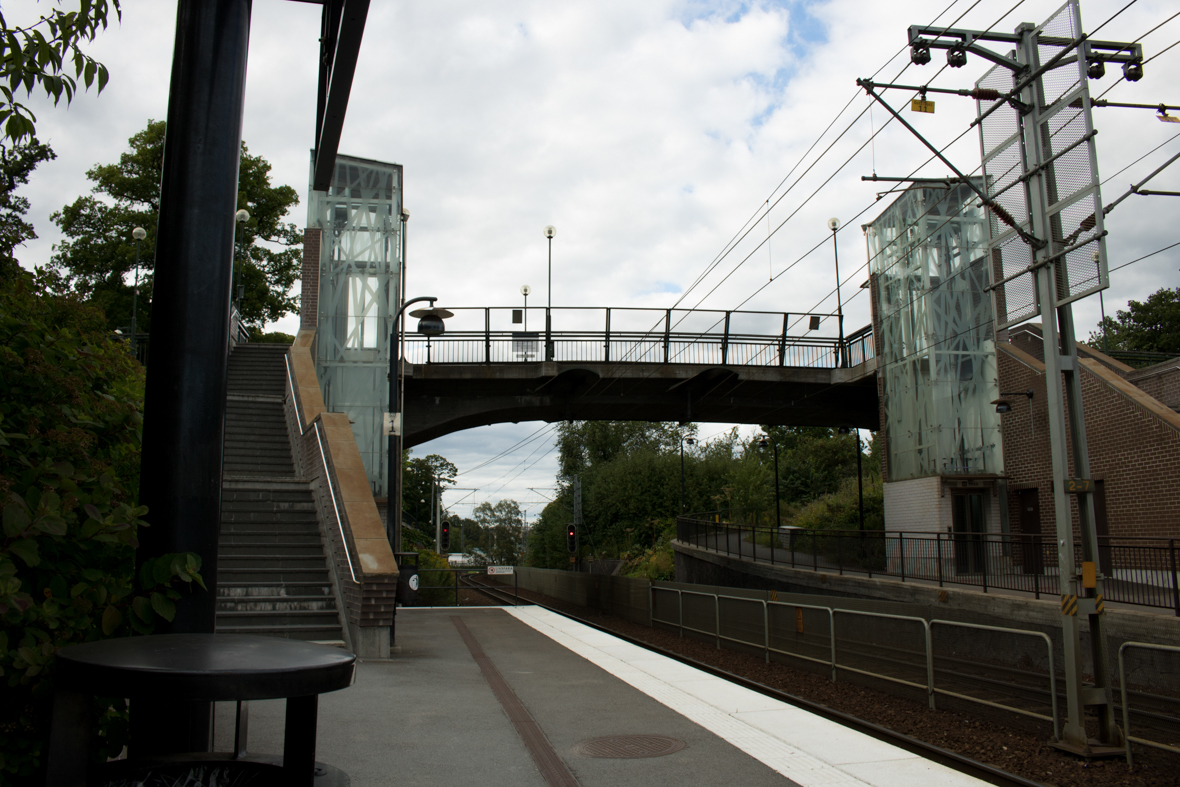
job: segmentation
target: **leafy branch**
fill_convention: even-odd
[[[5,134],[14,144],[34,135],[36,118],[29,108],[15,100],[19,90],[30,96],[35,86],[40,85],[56,106],[64,95],[68,105],[76,93],[79,78],[87,90],[96,83],[99,94],[109,81],[109,69],[82,51],[81,45],[93,41],[99,32],[107,27],[111,10],[121,20],[120,0],[78,0],[78,10],[64,11],[60,8],[54,8],[32,25],[9,27],[7,19],[0,13],[0,117]]]

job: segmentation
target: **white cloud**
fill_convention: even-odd
[[[546,247],[541,228],[554,223],[554,305],[669,307],[767,198],[845,102],[856,96],[836,131],[869,104],[853,80],[871,75],[904,47],[907,25],[929,23],[946,5],[946,0],[882,3],[847,0],[811,3],[655,2],[453,2],[372,4],[340,151],[404,164],[410,221],[409,294],[439,294],[447,306],[517,305],[521,283],[533,285],[535,304],[545,300]],[[828,217],[839,216],[841,271],[850,281],[846,324],[852,330],[868,322],[868,298],[857,290],[866,253],[858,225],[872,219],[886,203],[873,203],[880,185],[859,181],[873,171],[904,176],[929,156],[917,140],[895,122],[836,176],[832,173],[870,136],[867,114],[772,211],[772,225],[798,211],[767,249],[752,250],[767,234],[764,221],[684,303],[694,305],[740,258],[753,255],[701,305],[734,309],[777,272],[818,244],[817,250],[741,307],[774,311],[834,311]],[[147,118],[165,118],[176,5],[151,0],[124,0],[124,21],[100,37],[93,52],[112,69],[112,82],[103,95],[81,94],[68,110],[34,98],[40,133],[60,156],[37,173],[27,190],[40,238],[21,257],[26,264],[44,264],[57,237],[47,216],[90,188],[83,173],[96,163],[114,161]],[[244,136],[252,151],[272,161],[275,180],[305,193],[315,111],[319,6],[282,0],[255,0]],[[1175,242],[1174,207],[1166,198],[1130,197],[1108,221],[1112,266]],[[1096,111],[1101,173],[1115,172],[1180,129],[1154,120],[1150,111],[1105,109]],[[419,449],[448,455],[462,470],[529,433],[536,425],[487,427],[440,439]],[[1107,300],[1108,311],[1177,281],[1178,249],[1116,272]],[[1115,87],[1111,100],[1152,103],[1165,99],[1180,60],[1180,46],[1147,65],[1143,82]],[[937,145],[944,145],[966,128],[974,110],[970,100],[938,95],[938,114],[910,120]],[[1141,0],[1100,31],[1104,40],[1134,40],[1171,13],[1167,2]],[[1108,202],[1180,149],[1179,139],[1106,185]],[[501,491],[508,497],[534,499],[526,487],[552,484],[555,453]],[[1059,8],[1060,0],[1029,0],[995,28],[1009,32],[1020,21],[1041,21]],[[978,142],[971,132],[949,150],[954,162],[968,171],[979,164]],[[969,88],[985,69],[974,57],[965,69],[939,75],[937,85]],[[1125,4],[1121,0],[1083,2],[1083,17],[1091,30]],[[1009,5],[981,4],[956,24],[986,29]],[[1180,37],[1179,19],[1143,40],[1149,56]],[[1097,298],[1075,307],[1081,335],[1097,322]],[[908,69],[900,80],[913,85],[932,78],[941,62],[938,52],[930,67]],[[1151,186],[1180,191],[1180,168],[1172,168]],[[5,6],[10,20],[37,6],[27,1]],[[903,53],[878,78],[891,79],[907,61]],[[941,21],[948,24],[970,3],[960,0]],[[1094,93],[1117,83],[1113,67]],[[834,133],[825,138],[796,175],[827,146]],[[877,108],[871,122],[880,129],[887,115]],[[937,163],[922,174],[946,174]],[[303,205],[291,219],[304,223]]]

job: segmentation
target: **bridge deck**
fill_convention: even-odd
[[[877,430],[879,422],[875,358],[851,368],[752,366],[724,366],[700,364],[557,362],[470,364],[422,364],[405,367],[405,444],[409,447],[461,429],[508,421],[613,420],[690,421],[807,426],[852,426]]]

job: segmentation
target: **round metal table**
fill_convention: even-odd
[[[135,714],[135,700],[176,703],[286,699],[286,721],[282,767],[282,783],[310,787],[315,783],[315,749],[318,695],[348,687],[354,682],[356,656],[334,647],[281,638],[234,634],[167,634],[105,640],[65,647],[57,655],[55,706],[49,756],[48,786],[86,784],[89,701],[90,696],[116,696],[130,699]],[[235,754],[245,753],[243,742]]]

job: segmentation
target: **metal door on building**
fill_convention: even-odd
[[[981,573],[985,571],[986,548],[983,535],[986,531],[986,522],[984,516],[984,495],[979,493],[952,494],[952,523],[954,534],[954,548],[957,573],[961,574],[970,573]]]
[[[1021,564],[1025,574],[1044,574],[1044,549],[1042,541],[1041,515],[1038,488],[1020,490],[1016,492],[1020,511],[1019,516],[1021,556]]]

